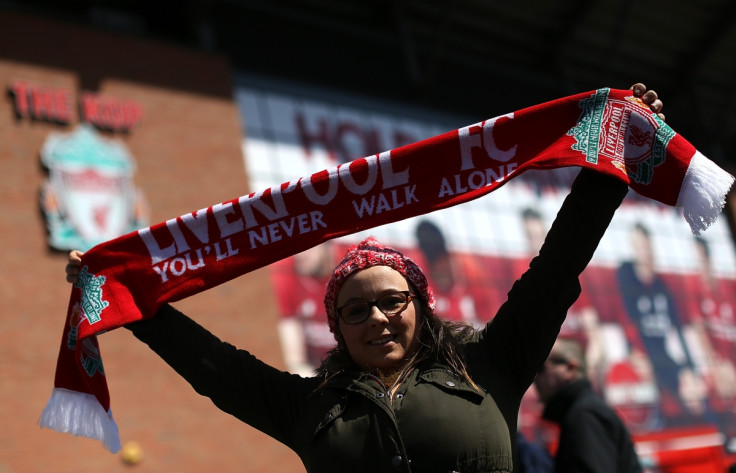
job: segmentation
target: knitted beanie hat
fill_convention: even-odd
[[[336,267],[328,284],[324,302],[329,324],[330,331],[334,333],[337,321],[336,306],[337,296],[342,285],[349,276],[355,272],[373,266],[387,266],[401,273],[414,287],[422,298],[433,311],[435,307],[435,301],[425,275],[416,263],[411,259],[395,249],[382,245],[374,237],[368,237],[360,243],[349,248],[342,260]]]

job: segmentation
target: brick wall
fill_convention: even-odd
[[[70,289],[63,276],[66,255],[48,251],[37,196],[43,176],[39,162],[39,149],[50,132],[71,130],[78,119],[69,126],[15,117],[12,96],[6,93],[0,103],[0,195],[4,216],[0,219],[1,265],[5,280],[0,292],[5,308],[0,314],[0,473],[133,471],[146,472],[277,472],[304,471],[297,457],[286,448],[216,409],[210,401],[198,395],[152,352],[123,329],[99,337],[115,415],[123,442],[134,440],[143,446],[144,460],[136,466],[127,466],[96,442],[38,428],[36,422],[51,392],[55,363]],[[6,88],[14,78],[73,90],[75,101],[81,89],[137,101],[144,106],[145,118],[130,134],[105,135],[123,140],[137,162],[135,184],[143,190],[151,208],[151,224],[246,193],[248,189],[240,144],[241,134],[237,110],[231,99],[230,69],[223,58],[42,19],[0,12],[0,84]],[[277,312],[265,269],[174,304],[222,338],[281,368],[282,364],[276,329]]]

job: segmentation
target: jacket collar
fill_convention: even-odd
[[[555,422],[559,422],[565,415],[577,398],[584,392],[592,392],[592,386],[587,378],[581,378],[561,388],[554,394],[550,398],[545,405],[542,416],[546,419]]]
[[[376,379],[376,383],[380,385],[380,381],[370,374],[356,367],[347,369],[336,375],[326,383],[328,387],[336,389],[349,389],[350,387],[364,382],[370,378]],[[454,376],[447,366],[433,359],[429,359],[423,361],[411,369],[411,371],[416,371],[417,375],[426,381],[432,381],[441,376],[444,383],[444,377]]]

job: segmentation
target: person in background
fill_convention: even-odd
[[[329,327],[322,303],[325,289],[335,264],[335,246],[329,241],[273,264],[270,270],[279,309],[279,323],[278,328],[282,351],[287,370],[306,377],[312,375],[328,352],[335,346],[335,341]]]
[[[460,255],[450,252],[444,233],[436,224],[427,219],[422,219],[416,227],[415,232],[418,248],[421,254],[420,266],[424,268],[436,301],[436,313],[441,318],[454,321],[464,321],[478,328],[482,327],[492,314],[491,291],[483,279],[483,274],[476,260],[471,258],[464,258]]]
[[[725,436],[728,451],[732,453],[736,452],[736,287],[733,280],[717,277],[714,266],[714,257],[711,253],[710,245],[701,235],[693,239],[698,273],[689,292],[690,303],[688,309],[689,323],[693,330],[700,347],[704,347],[705,369],[710,390],[708,401],[716,422]]]
[[[593,473],[634,473],[642,471],[630,433],[623,422],[611,407],[593,391],[592,385],[586,376],[586,362],[583,348],[577,340],[558,338],[545,362],[540,369],[534,381],[540,400],[544,405],[543,418],[560,425],[559,441],[554,460],[554,473],[588,472]]]
[[[705,418],[707,411],[705,401],[705,385],[698,375],[684,335],[684,328],[671,291],[655,267],[654,250],[649,229],[640,222],[631,227],[631,242],[634,256],[633,261],[624,262],[617,271],[617,278],[629,323],[635,326],[635,333],[641,341],[645,353],[637,353],[638,349],[632,346],[630,358],[645,358],[649,360],[660,398],[659,405],[661,410],[658,423],[662,426],[672,426],[687,425]]]
[[[516,473],[553,473],[554,467],[554,460],[548,451],[542,446],[527,439],[522,432],[517,432],[517,444],[519,463]]]

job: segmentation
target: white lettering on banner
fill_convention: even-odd
[[[414,194],[416,189],[416,185],[410,186],[404,186],[403,191],[404,191],[402,196],[399,189],[393,189],[387,193],[383,192],[370,196],[370,198],[362,198],[359,200],[353,200],[352,203],[357,215],[361,218],[388,211],[394,210],[403,206],[419,202]]]
[[[154,265],[153,269],[161,278],[162,283],[169,281],[169,274],[176,276],[181,276],[188,270],[194,270],[204,266],[205,264],[201,248],[194,251],[197,257],[197,261],[195,264],[192,260],[192,253],[188,252],[182,256],[178,256],[169,261],[164,261],[161,266]]]
[[[272,208],[261,198],[266,191],[255,192],[252,196],[241,196],[238,200],[239,205],[245,221],[245,228],[251,228],[258,225],[253,210],[254,208],[270,221],[286,217],[288,214],[279,185],[269,189],[273,200],[274,208]]]
[[[619,130],[620,130],[627,126],[630,119],[630,112],[625,113],[623,109],[616,107],[612,107],[608,127],[608,135],[605,141],[605,152],[614,156],[622,156],[624,152],[625,142],[624,137],[619,137]]]
[[[377,181],[376,168],[380,171],[383,190],[407,184],[409,180],[409,168],[399,171],[394,169],[390,151],[385,151],[376,156],[364,158],[368,165],[368,176],[365,183],[361,184],[356,183],[350,171],[350,162],[326,170],[328,178],[328,188],[324,194],[318,193],[311,182],[314,175],[303,178],[300,182],[305,195],[310,201],[318,205],[327,205],[335,199],[338,191],[338,180],[342,180],[347,190],[355,195],[364,195],[374,187]]]
[[[327,228],[327,224],[323,220],[323,213],[319,211],[311,211],[311,212],[298,215],[287,220],[283,220],[252,230],[248,230],[248,234],[251,250],[259,246],[264,246],[274,242],[282,240],[285,237],[291,237],[297,234],[303,234],[322,228]]]
[[[297,188],[299,186],[301,179],[296,179],[298,180],[293,180],[289,181],[283,185],[282,186],[281,193],[283,194],[287,194],[291,192]]]
[[[378,176],[377,156],[372,156],[364,158],[368,165],[368,176],[365,183],[361,185],[357,184],[354,179],[350,170],[350,163],[348,163],[339,167],[338,173],[341,180],[347,189],[352,193],[358,195],[363,195],[372,189],[376,184]]]
[[[147,248],[152,259],[152,264],[156,264],[160,262],[176,255],[176,250],[173,244],[165,248],[161,248],[151,232],[151,227],[146,227],[148,228],[139,229],[138,233]]]
[[[214,243],[214,247],[216,255],[216,261],[219,261],[228,257],[238,254],[239,249],[233,249],[231,244],[231,240],[227,237],[224,241],[227,251],[226,253],[223,253],[220,247],[220,241]],[[208,254],[210,249],[207,248]]]
[[[386,151],[379,154],[378,159],[381,171],[383,183],[383,189],[387,189],[407,184],[409,181],[409,173],[408,169],[396,173],[393,168],[393,164],[391,160],[391,151]]]
[[[216,242],[212,245],[207,245],[192,252],[186,252],[160,264],[153,265],[153,270],[161,277],[161,283],[169,282],[170,276],[178,277],[183,275],[188,271],[198,269],[205,266],[205,260],[203,256],[203,251],[209,255],[214,250],[217,262],[218,261],[238,254],[239,250],[232,247],[232,241],[227,237],[225,240]],[[196,257],[196,262],[192,260],[194,254]],[[221,244],[224,244],[225,248],[221,248]]]
[[[517,145],[512,146],[509,150],[500,150],[494,141],[493,130],[496,121],[502,118],[514,119],[514,112],[497,117],[472,125],[458,129],[461,158],[462,162],[460,171],[464,171],[474,168],[472,157],[472,152],[473,148],[481,148],[485,150],[489,158],[501,162],[507,162],[516,156]],[[473,130],[478,127],[482,128],[479,131]]]
[[[335,197],[338,190],[338,167],[335,167],[328,170],[328,180],[329,186],[327,191],[324,195],[320,195],[314,188],[311,180],[313,175],[302,178],[301,183],[302,190],[307,198],[312,202],[318,205],[328,205]]]
[[[264,245],[299,234],[326,227],[321,212],[313,211],[290,218],[283,195],[300,188],[308,200],[317,205],[327,205],[337,197],[339,180],[343,182],[347,191],[355,195],[364,195],[377,187],[379,174],[382,182],[382,189],[391,191],[374,196],[370,202],[366,200],[359,205],[353,201],[357,213],[370,215],[395,209],[418,201],[414,194],[416,186],[409,186],[409,168],[395,170],[391,158],[391,151],[362,159],[367,166],[365,182],[357,183],[351,171],[351,163],[347,163],[308,177],[286,183],[283,188],[278,186],[204,209],[169,220],[163,225],[141,229],[138,232],[152,259],[152,266],[191,251],[193,237],[201,244],[211,244],[247,230],[251,248]],[[169,272],[185,271],[184,260],[177,260],[175,265],[173,261],[156,269],[162,277]],[[311,178],[323,175],[327,174],[327,189],[315,189]],[[403,185],[405,190],[392,189]],[[263,217],[269,222],[264,225]],[[185,230],[192,235],[185,235]]]
[[[224,238],[240,232],[244,230],[244,224],[243,220],[237,217],[231,220],[227,217],[231,215],[236,215],[236,210],[233,206],[232,202],[227,202],[225,203],[217,204],[212,207],[212,211],[219,229],[220,229],[220,238]],[[200,238],[203,243],[207,243],[209,241],[205,241]]]
[[[270,194],[273,202],[272,206],[262,197],[266,191],[262,191],[249,196],[242,196],[237,200],[238,206],[234,206],[232,201],[218,204],[207,209],[203,209],[164,222],[171,239],[166,239],[166,235],[161,235],[163,227],[157,228],[157,234],[166,241],[174,240],[172,244],[163,248],[149,227],[137,231],[148,250],[154,265],[190,250],[190,246],[185,237],[179,219],[183,225],[201,243],[206,244],[213,240],[221,240],[243,231],[247,228],[258,226],[255,210],[271,222],[286,217],[289,213],[285,205],[280,186],[270,188]],[[210,233],[213,223],[219,232],[215,239]],[[292,191],[293,187],[287,187],[286,192]],[[238,214],[238,208],[242,214]]]
[[[174,239],[175,246],[176,250],[176,255],[181,253],[189,250],[190,248],[177,222],[177,218],[166,220],[166,225]]]
[[[154,265],[189,250],[190,248],[179,226],[176,218],[165,221],[165,225],[174,241],[174,243],[162,249],[151,231],[151,227],[139,229],[138,233],[147,248],[152,259],[152,264]],[[196,212],[197,218],[191,214],[187,214],[181,217],[188,229],[196,228],[193,232],[202,243],[206,243],[209,238],[208,231],[204,236],[204,242],[202,239],[203,235],[201,229],[196,229],[198,225],[206,225],[207,218],[200,224],[202,217],[207,215],[207,208]]]
[[[182,221],[191,232],[197,237],[200,242],[205,243],[209,243],[209,234],[207,214],[208,209],[202,209],[195,212],[181,216]]]
[[[441,198],[448,195],[452,196],[491,185],[494,183],[501,182],[506,179],[516,170],[518,164],[514,162],[506,165],[502,165],[496,169],[492,168],[474,171],[467,175],[459,174],[454,175],[452,184],[445,176],[442,180],[438,197]]]

